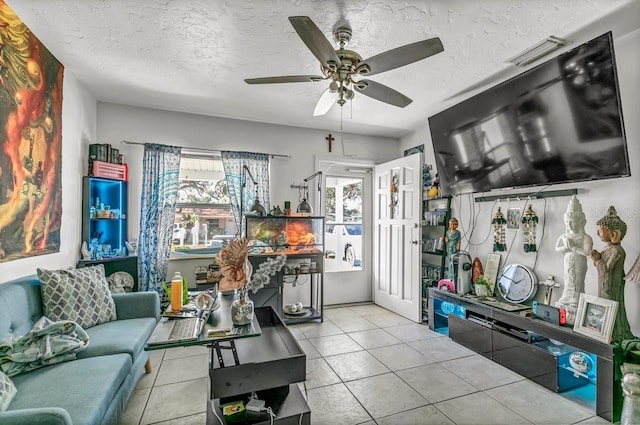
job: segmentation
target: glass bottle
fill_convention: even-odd
[[[183,306],[183,280],[179,272],[175,272],[171,282],[171,311],[181,311]]]

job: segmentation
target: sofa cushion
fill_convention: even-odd
[[[38,268],[37,272],[41,282],[42,299],[44,315],[53,321],[64,320],[70,320],[75,322],[86,329],[101,323],[117,319],[115,306],[108,287],[103,263],[90,267],[66,270],[47,270]]]
[[[38,319],[43,315],[41,303],[40,282],[36,275],[32,275],[13,281],[0,284],[0,339],[22,336],[31,330]]]
[[[14,397],[16,393],[16,388],[11,379],[6,375],[0,371],[0,411],[5,411]]]
[[[137,361],[137,355],[142,351],[147,340],[155,328],[156,322],[155,318],[149,317],[113,321],[95,326],[86,330],[91,342],[86,349],[78,353],[77,358],[83,358],[122,353],[130,354],[133,362]]]
[[[89,425],[94,424],[101,424],[104,416],[121,386],[130,372],[132,365],[131,357],[125,354],[112,355],[83,359],[46,367],[16,376],[13,379],[18,391],[8,410],[14,410],[38,407],[61,407],[67,411],[75,424]]]

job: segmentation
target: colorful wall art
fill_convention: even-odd
[[[61,126],[63,78],[64,68],[5,3],[0,0],[0,263],[22,258],[59,252],[60,246],[60,232],[62,208],[61,166],[62,130]]]

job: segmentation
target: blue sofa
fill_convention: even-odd
[[[116,307],[117,320],[102,324],[86,329],[91,341],[86,349],[78,353],[77,359],[67,362],[45,367],[11,377],[17,389],[17,393],[6,411],[0,413],[0,425],[20,424],[105,425],[116,423],[143,372],[150,372],[149,353],[143,349],[160,316],[160,308],[158,294],[154,292],[137,292],[124,294],[112,294]],[[26,334],[43,314],[39,279],[35,275],[0,284],[0,339],[10,336],[18,336]]]

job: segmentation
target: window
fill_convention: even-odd
[[[236,233],[236,227],[231,208],[221,157],[217,155],[211,155],[187,153],[183,151],[181,158],[178,195],[176,206],[172,242],[172,254],[177,251],[187,253],[191,250],[219,247],[223,239],[231,239]]]
[[[362,270],[362,234],[363,230],[362,221],[363,208],[362,201],[362,195],[363,179],[327,176],[326,183],[325,216],[326,220],[325,233],[325,271],[329,272],[336,271],[343,271]]]

